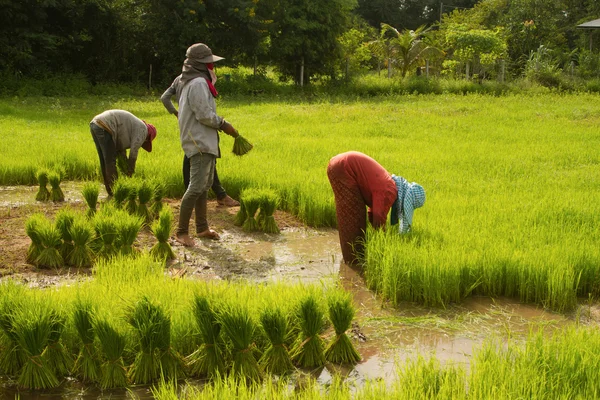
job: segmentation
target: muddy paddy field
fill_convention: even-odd
[[[522,340],[532,328],[542,327],[550,334],[553,329],[577,323],[599,325],[600,311],[598,305],[583,305],[573,314],[566,315],[549,312],[538,306],[520,304],[514,300],[473,297],[445,308],[429,308],[407,303],[394,307],[381,300],[366,288],[360,273],[341,262],[337,231],[332,229],[315,229],[305,226],[289,213],[278,211],[274,215],[282,234],[247,233],[233,223],[237,208],[219,207],[215,201],[209,201],[209,223],[221,235],[220,240],[196,239],[197,247],[189,249],[169,240],[178,257],[164,269],[173,279],[274,281],[309,282],[340,280],[345,289],[353,293],[357,314],[350,334],[363,360],[352,369],[327,366],[312,373],[320,383],[327,385],[335,374],[341,374],[346,380],[359,386],[368,379],[392,380],[396,364],[419,355],[436,357],[443,363],[461,363],[468,367],[473,351],[487,339],[494,337],[505,340]],[[40,211],[51,217],[66,204],[75,209],[85,210],[80,183],[64,182],[65,203],[40,203],[35,201],[36,187],[0,187],[0,280],[15,279],[30,287],[42,288],[57,285],[69,285],[80,280],[92,279],[91,270],[68,268],[57,270],[41,270],[25,262],[29,240],[24,229],[26,218],[34,212]],[[41,393],[19,392],[20,399],[47,399],[76,398],[80,399],[151,398],[148,386],[134,387],[126,391],[102,391],[95,387],[86,387],[74,380],[63,382],[59,388]],[[139,235],[136,248],[147,251],[156,241],[147,228]],[[17,392],[12,383],[0,381],[0,398],[14,398]],[[179,200],[166,199],[168,203],[178,216]],[[298,375],[297,384],[302,385],[302,375]],[[101,191],[100,202],[107,196]]]

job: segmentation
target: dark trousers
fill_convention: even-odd
[[[214,177],[212,183],[211,188],[215,194],[218,200],[225,198],[227,194],[224,188],[221,184],[217,172],[215,165],[214,173]],[[183,166],[183,172],[184,186],[187,191],[190,181],[190,161],[188,157],[184,155]],[[216,159],[215,162],[216,165]]]
[[[94,123],[90,123],[90,131],[94,141],[99,158],[103,178],[106,190],[109,196],[112,196],[112,184],[117,178],[116,158],[117,156],[116,146],[111,135],[103,129]]]

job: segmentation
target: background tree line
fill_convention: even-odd
[[[358,70],[387,68],[388,73],[412,74],[429,59],[437,72],[463,74],[468,70],[481,76],[492,75],[492,65],[499,59],[505,60],[507,71],[518,75],[546,64],[562,69],[574,64],[586,66],[589,75],[597,74],[598,60],[588,48],[588,32],[576,29],[576,24],[600,17],[600,2],[593,0],[455,0],[444,2],[433,0],[44,0],[0,0],[0,71],[5,76],[45,77],[60,74],[81,74],[91,82],[148,82],[151,68],[153,83],[163,86],[179,73],[188,45],[197,42],[208,43],[215,53],[226,57],[225,64],[252,66],[259,72],[266,66],[274,66],[283,79],[303,80],[306,84],[317,77],[338,78]]]

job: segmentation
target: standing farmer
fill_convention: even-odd
[[[334,193],[336,208],[336,214],[341,248],[344,260],[348,264],[356,264],[356,254],[362,251],[362,241],[366,227],[366,218],[365,207],[369,206],[368,217],[374,228],[385,227],[388,212],[392,209],[391,221],[394,226],[400,219],[400,233],[408,233],[411,227],[414,209],[422,207],[425,201],[425,193],[423,187],[416,183],[409,183],[403,178],[395,175],[391,175],[378,163],[370,157],[360,152],[350,151],[333,157],[328,164],[327,173]]]
[[[134,173],[138,154],[140,147],[148,152],[152,152],[152,142],[155,138],[157,133],[155,127],[138,118],[128,111],[115,109],[106,111],[94,117],[90,123],[90,129],[99,157],[104,182],[108,195],[112,197],[112,186],[117,177],[116,159],[118,154],[128,160],[128,168],[127,175],[130,176]],[[125,151],[129,148],[129,158]]]
[[[212,54],[211,50],[206,44],[198,43],[190,46],[187,50],[180,80],[181,90],[179,97],[179,113],[178,118],[181,143],[183,150],[190,162],[190,182],[183,197],[181,204],[176,240],[186,246],[195,246],[194,240],[189,236],[189,224],[192,213],[195,209],[196,236],[218,239],[219,235],[209,227],[206,216],[207,212],[207,194],[212,184],[216,158],[219,156],[219,140],[218,131],[220,130],[234,137],[239,135],[236,129],[222,117],[217,115],[215,98],[217,94],[212,82],[211,73],[213,69],[213,63],[224,58]]]

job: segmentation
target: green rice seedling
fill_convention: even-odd
[[[259,221],[259,225],[262,230],[267,233],[280,233],[279,229],[273,215],[280,203],[279,196],[273,190],[269,189],[262,190],[259,215],[262,213],[263,217],[262,221]]]
[[[299,366],[303,368],[313,368],[322,366],[325,362],[324,351],[324,343],[323,339],[320,335],[323,324],[324,316],[314,295],[308,295],[301,300],[296,312],[299,323],[301,329],[301,333],[292,351],[292,360]]]
[[[163,184],[159,181],[154,181],[153,186],[152,206],[151,207],[150,212],[153,218],[157,218],[159,215],[163,207],[163,202],[162,202],[164,195],[165,189]]]
[[[94,227],[97,236],[101,242],[101,246],[97,253],[99,256],[107,258],[111,257],[117,253],[116,241],[119,233],[118,230],[119,223],[117,218],[107,212],[102,212],[97,214],[94,220]]]
[[[148,208],[148,203],[152,200],[153,194],[153,189],[151,185],[146,181],[142,180],[138,187],[137,191],[139,204],[137,208],[137,215],[143,218],[144,223],[148,223],[152,220],[150,212]]]
[[[328,299],[328,308],[329,318],[335,330],[335,336],[325,351],[325,359],[330,362],[337,364],[354,364],[360,361],[360,356],[346,334],[346,332],[351,326],[355,311],[352,302],[350,294],[336,291],[331,294]]]
[[[129,180],[130,185],[129,188],[126,205],[126,209],[131,215],[135,215],[137,212],[138,206],[137,202],[138,186],[135,180]]]
[[[251,149],[252,151],[253,146],[249,141],[239,134],[234,140],[234,143],[232,151],[236,156],[242,156],[249,152]]]
[[[69,233],[73,242],[73,248],[67,259],[68,264],[79,268],[84,267],[89,267],[92,265],[93,253],[90,246],[92,241],[94,238],[94,228],[88,219],[84,217],[76,217],[69,229]]]
[[[240,207],[236,215],[234,221],[234,225],[242,227],[247,218],[247,215],[245,203],[243,201],[241,202],[240,203]]]
[[[37,260],[44,247],[42,244],[42,240],[39,233],[40,228],[43,224],[47,223],[47,218],[43,214],[39,213],[34,213],[26,220],[25,227],[26,234],[30,237],[31,243],[28,249],[27,254],[27,262],[36,266]]]
[[[44,169],[37,170],[36,176],[39,186],[38,191],[36,195],[36,201],[48,201],[50,198],[50,193],[47,188],[48,180],[48,170]]]
[[[94,182],[86,182],[83,187],[82,194],[88,206],[88,211],[87,213],[88,217],[92,217],[96,212],[98,202],[99,190],[98,184]]]
[[[49,364],[47,358],[42,355],[49,342],[52,330],[54,326],[51,312],[47,307],[32,302],[21,308],[17,313],[14,322],[14,330],[20,347],[25,355],[23,365],[19,373],[17,381],[19,386],[28,389],[46,389],[55,387],[59,385],[59,381]]]
[[[190,373],[193,376],[214,378],[218,376],[222,376],[225,370],[225,359],[223,354],[222,345],[219,335],[221,330],[221,325],[216,315],[205,296],[195,295],[193,305],[193,313],[198,329],[200,340],[202,343],[199,348],[187,357],[187,363],[189,367]]]
[[[42,355],[46,360],[51,369],[58,378],[68,375],[72,369],[73,361],[68,351],[64,346],[61,340],[61,336],[64,330],[66,321],[65,318],[54,312],[51,317],[51,328],[47,346]]]
[[[112,190],[113,192],[113,196],[112,200],[117,209],[121,209],[123,208],[128,197],[130,188],[129,181],[128,179],[121,177],[114,182]]]
[[[54,268],[56,269],[60,267],[64,264],[64,260],[60,252],[61,244],[62,246],[61,234],[49,220],[45,220],[45,222],[40,224],[38,231],[39,236],[41,241],[42,249],[36,260],[36,265],[41,268]]]
[[[250,232],[258,230],[258,224],[255,218],[256,212],[260,205],[260,196],[257,190],[252,189],[248,189],[243,192],[241,197],[241,201],[245,206],[246,214],[247,218],[243,224],[242,227],[246,232]]]
[[[55,225],[57,229],[60,233],[62,239],[62,243],[60,249],[60,253],[64,260],[68,262],[68,259],[73,249],[73,241],[71,236],[70,229],[76,217],[76,213],[72,209],[68,207],[64,207],[58,211],[55,217]]]
[[[115,220],[117,223],[117,236],[115,243],[120,253],[126,255],[135,253],[133,245],[143,224],[142,218],[134,215],[130,215],[123,211],[122,211],[116,216]]]
[[[122,154],[118,154],[116,158],[116,162],[119,175],[120,176],[127,176],[129,170],[128,159],[124,156]]]
[[[75,327],[82,344],[73,368],[73,374],[81,379],[85,382],[98,382],[100,375],[100,365],[97,350],[94,343],[96,335],[93,323],[93,307],[91,302],[77,299],[74,305],[73,318],[73,323]]]
[[[101,365],[100,385],[104,389],[118,388],[127,386],[127,372],[124,363],[123,357],[126,343],[125,336],[117,331],[111,324],[104,320],[96,320],[94,323],[94,329],[99,340],[105,361]]]
[[[11,301],[3,301],[0,310],[0,374],[5,374],[11,376],[16,375],[21,369],[25,361],[25,355],[20,345],[15,325],[16,309],[16,304]]]
[[[158,242],[151,248],[150,253],[155,259],[163,261],[171,260],[177,258],[168,241],[173,229],[173,213],[170,207],[164,207],[160,213],[158,219],[152,223],[151,229]]]
[[[264,332],[270,342],[258,363],[268,372],[281,375],[286,373],[293,369],[293,365],[291,359],[288,349],[285,343],[289,332],[289,326],[287,317],[280,308],[267,308],[260,314],[260,321]]]
[[[127,320],[134,330],[137,337],[136,347],[138,351],[134,362],[129,371],[130,380],[136,384],[146,384],[156,381],[159,377],[176,380],[182,366],[179,357],[171,347],[171,320],[161,307],[154,304],[145,296],[128,311]]]
[[[261,382],[263,373],[254,355],[255,348],[254,339],[256,329],[256,325],[249,313],[248,310],[238,305],[230,305],[220,309],[219,318],[224,334],[228,337],[232,344],[233,359],[231,372],[234,377],[251,382]]]
[[[63,202],[65,198],[64,194],[60,186],[61,178],[61,174],[55,171],[51,171],[48,175],[48,180],[51,186],[50,200],[54,202]]]

